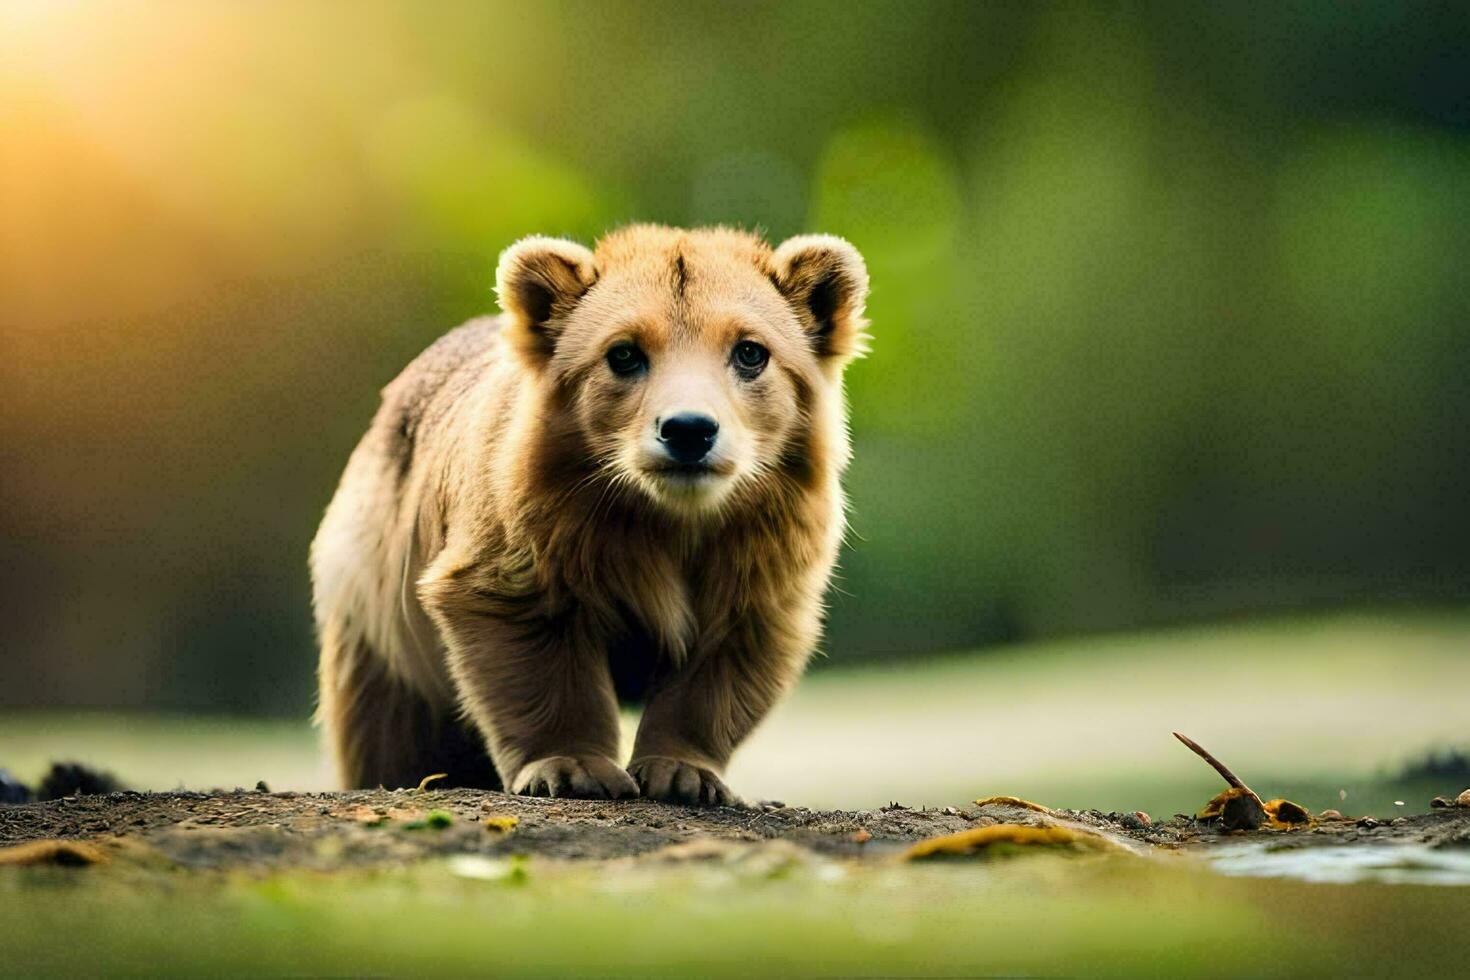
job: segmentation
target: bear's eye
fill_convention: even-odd
[[[770,355],[768,350],[760,344],[750,340],[745,340],[736,345],[732,354],[732,362],[738,371],[748,377],[755,377],[764,369],[769,360]]]
[[[606,357],[610,369],[616,374],[622,376],[628,376],[636,374],[643,370],[647,364],[646,356],[636,345],[630,342],[621,342],[612,346],[608,351]]]

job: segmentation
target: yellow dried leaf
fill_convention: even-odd
[[[484,818],[483,822],[486,830],[490,832],[501,833],[508,833],[518,828],[519,820],[517,816],[491,816]]]
[[[1052,810],[1045,806],[1023,799],[1011,796],[994,796],[973,801],[976,806],[999,805],[1005,805],[1018,807],[1042,813],[1051,814]]]
[[[1014,824],[1000,824],[987,827],[976,828],[916,842],[905,853],[903,858],[910,860],[949,856],[976,856],[985,854],[993,848],[1006,849],[1017,847],[1027,847],[1106,851],[1122,850],[1119,845],[1103,836],[1079,829],[1055,826],[1031,827]]]
[[[1314,821],[1310,813],[1300,805],[1286,799],[1274,799],[1263,804],[1267,815],[1269,826],[1275,829],[1298,829],[1311,826]]]
[[[83,841],[63,840],[38,840],[0,849],[0,865],[29,865],[50,864],[72,866],[82,866],[102,863],[107,860],[106,855],[94,845]]]

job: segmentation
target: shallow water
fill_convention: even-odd
[[[1415,843],[1369,846],[1323,846],[1284,848],[1268,842],[1223,846],[1209,855],[1212,868],[1219,873],[1231,876],[1287,878],[1316,883],[1343,884],[1367,883],[1470,886],[1470,850],[1435,848]]]

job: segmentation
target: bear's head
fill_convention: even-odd
[[[496,283],[509,337],[546,400],[542,423],[563,456],[580,457],[583,469],[640,492],[644,499],[683,515],[709,514],[744,500],[758,503],[772,480],[807,482],[822,479],[844,466],[848,450],[841,382],[844,365],[865,350],[867,272],[859,252],[840,238],[817,235],[793,237],[774,249],[756,235],[721,228],[689,230],[637,225],[609,234],[592,250],[566,240],[535,237],[520,241],[501,254]]]

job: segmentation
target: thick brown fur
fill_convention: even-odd
[[[354,453],[311,550],[321,645],[319,717],[345,786],[406,785],[437,771],[462,784],[492,785],[496,772],[514,792],[615,798],[636,795],[709,803],[734,801],[720,777],[733,751],[797,679],[818,639],[824,595],[845,524],[840,478],[849,455],[842,369],[864,349],[866,273],[859,253],[838,238],[804,235],[773,249],[755,235],[730,230],[634,226],[606,236],[593,250],[558,239],[529,238],[505,250],[497,274],[503,315],[471,322],[436,342],[387,388],[373,425]],[[657,436],[661,419],[693,409],[719,420],[718,442],[698,476],[671,465]],[[646,690],[645,707],[627,770],[620,763],[616,683],[634,674]],[[632,344],[644,359],[642,372],[626,377],[609,368],[609,350]],[[752,375],[731,354],[743,342],[770,352],[763,369]]]

